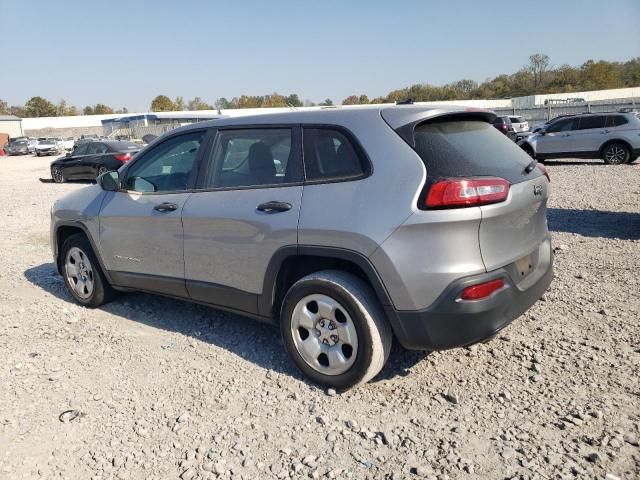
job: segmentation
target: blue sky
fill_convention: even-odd
[[[21,104],[36,94],[56,102],[61,99],[79,107],[99,102],[136,111],[147,110],[151,99],[159,93],[189,99],[197,95],[212,103],[218,97],[265,94],[275,91],[283,94],[298,93],[301,98],[317,102],[329,97],[336,102],[353,93],[366,93],[371,98],[414,83],[429,83],[437,85],[465,78],[481,81],[498,74],[514,72],[527,63],[528,55],[538,52],[549,54],[553,65],[569,64],[578,65],[589,59],[626,60],[640,55],[640,0],[513,1],[509,2],[460,0],[418,1],[401,0],[305,1],[106,0],[80,1],[0,0],[0,31],[2,63],[0,70],[0,98],[12,104]]]

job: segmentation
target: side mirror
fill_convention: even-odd
[[[546,135],[546,129],[543,128],[538,131],[538,134],[542,136]]]
[[[65,155],[65,157],[71,157],[72,155],[72,153],[71,152],[67,152]]]
[[[105,191],[118,191],[120,188],[120,182],[119,175],[117,171],[110,171],[103,174],[98,178],[97,182],[101,187]]]

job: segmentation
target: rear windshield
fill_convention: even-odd
[[[523,123],[527,121],[522,117],[512,117],[514,116],[510,117],[511,122],[516,123]]]
[[[533,161],[520,147],[490,124],[482,121],[462,120],[460,121],[436,122],[423,124],[416,127],[415,132],[416,150],[425,163],[429,180],[434,181],[450,177],[493,176],[503,178],[513,184],[533,179],[542,174],[538,168],[527,175],[523,169]]]

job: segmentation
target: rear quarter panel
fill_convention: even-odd
[[[353,250],[368,256],[416,210],[417,198],[426,175],[424,164],[415,152],[377,115],[353,117],[354,121],[349,121],[350,116],[336,117],[338,124],[350,130],[359,141],[372,163],[372,175],[359,180],[305,185],[303,195],[299,227],[299,244],[305,245],[329,246]]]

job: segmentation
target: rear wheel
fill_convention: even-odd
[[[360,278],[345,272],[328,270],[311,274],[299,280],[287,292],[282,306],[281,321],[282,334],[285,346],[292,360],[305,375],[317,383],[343,390],[368,381],[377,375],[386,363],[391,347],[392,333],[381,306],[370,287]]]
[[[88,240],[81,234],[75,234],[66,239],[60,251],[62,266],[61,271],[68,290],[77,302],[86,307],[95,308],[114,299],[117,294],[109,284],[102,271],[99,263]]]
[[[630,159],[630,152],[628,147],[622,143],[614,142],[605,146],[602,152],[602,158],[606,164],[615,165],[628,163]]]
[[[105,166],[100,166],[97,172],[97,177],[99,177],[105,173],[106,173],[110,170]]]
[[[62,167],[58,166],[54,166],[53,168],[52,166],[51,172],[52,178],[55,183],[63,183],[66,181],[65,180]]]

